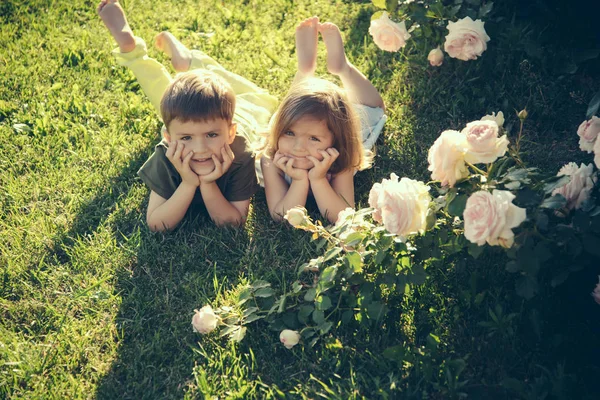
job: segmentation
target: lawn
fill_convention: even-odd
[[[318,254],[309,234],[270,220],[263,191],[256,194],[245,228],[215,228],[207,217],[188,218],[174,233],[151,233],[144,222],[148,191],[136,174],[159,139],[161,122],[130,72],[117,65],[110,52],[116,46],[94,11],[97,5],[92,1],[4,0],[0,9],[0,398],[116,399],[219,398],[453,398],[465,394],[474,399],[594,399],[600,396],[596,378],[600,375],[600,308],[589,295],[600,271],[580,273],[561,286],[526,301],[514,295],[515,277],[504,270],[505,259],[498,251],[475,261],[462,254],[442,268],[430,271],[426,284],[397,299],[405,311],[387,317],[385,325],[339,327],[319,346],[285,349],[267,325],[253,324],[241,344],[213,335],[201,336],[191,331],[192,310],[206,304],[227,304],[248,282],[264,278],[280,289],[294,282],[298,266]],[[155,34],[168,29],[189,47],[202,49],[230,69],[282,98],[295,74],[294,26],[312,14],[338,24],[343,34],[349,59],[370,78],[383,95],[389,119],[378,144],[374,168],[356,174],[357,202],[366,206],[370,186],[393,173],[428,182],[427,151],[442,130],[459,128],[492,112],[504,111],[509,138],[515,139],[519,123],[516,112],[527,108],[522,157],[527,164],[554,174],[565,162],[592,162],[578,147],[577,127],[585,118],[587,105],[600,87],[600,59],[581,56],[583,50],[599,49],[600,39],[592,29],[594,10],[557,1],[498,1],[485,27],[492,41],[480,60],[465,62],[447,58],[440,68],[427,66],[428,47],[414,45],[398,53],[384,53],[367,34],[374,7],[369,1],[247,0],[172,1],[122,0],[131,26],[150,45]],[[427,349],[431,333],[439,339],[434,353],[413,366],[383,356],[385,350],[404,342]],[[318,74],[326,76],[324,46],[320,46]],[[151,48],[150,55],[169,65],[159,52]]]

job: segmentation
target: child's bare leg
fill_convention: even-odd
[[[313,76],[316,69],[318,30],[318,17],[311,17],[301,22],[296,28],[296,49],[298,64],[298,69],[293,83],[295,83],[307,77]]]
[[[327,50],[327,65],[329,72],[339,76],[348,95],[351,101],[372,107],[384,107],[383,99],[377,90],[369,80],[348,61],[345,54],[343,41],[338,27],[332,23],[324,23],[319,25],[318,29],[325,43]]]
[[[192,58],[191,51],[168,31],[163,31],[155,37],[155,46],[169,57],[174,68],[178,72],[185,72],[189,70]]]
[[[119,0],[102,0],[97,7],[98,14],[109,31],[117,43],[122,53],[130,52],[134,50],[136,45],[133,33],[128,23],[124,12],[118,1]]]

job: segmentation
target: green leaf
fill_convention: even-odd
[[[316,288],[310,288],[306,293],[304,297],[304,300],[308,302],[313,302],[316,296]]]
[[[346,237],[345,242],[347,246],[354,246],[358,244],[363,240],[365,236],[363,233],[359,232],[355,232],[353,233],[352,233]]]
[[[592,99],[589,104],[587,109],[586,116],[587,119],[591,119],[597,112],[600,106],[600,91],[596,93],[596,94]]]
[[[516,190],[520,188],[521,186],[521,182],[519,181],[512,181],[503,185],[507,189],[512,190]]]
[[[315,302],[317,310],[321,310],[323,311],[328,309],[331,308],[332,304],[331,300],[328,296],[322,295],[317,298]]]
[[[320,310],[314,310],[312,314],[312,318],[314,322],[318,325],[322,324],[325,320],[324,312]]]
[[[505,268],[508,272],[513,273],[520,271],[520,267],[518,263],[515,261],[510,261],[506,264]]]
[[[371,17],[371,21],[377,20],[378,19],[382,17],[384,11],[378,11],[374,13]]]
[[[308,318],[313,311],[315,306],[311,305],[301,305],[299,309],[298,314],[298,318],[301,323],[306,324],[308,323]]]
[[[352,310],[347,310],[342,313],[341,320],[342,324],[348,324],[353,318],[354,314]]]
[[[337,273],[338,267],[336,266],[331,266],[324,269],[319,279],[319,281],[328,283],[333,281],[335,278]]]
[[[263,280],[258,280],[249,285],[254,289],[259,289],[269,287],[272,285],[268,282]]]
[[[488,2],[484,4],[483,4],[479,10],[478,16],[480,17],[478,18],[484,18],[490,13],[493,8],[493,2]]]
[[[440,343],[440,341],[439,337],[431,333],[427,336],[426,340],[426,344],[428,349],[433,350],[437,350],[438,347]]]
[[[386,7],[386,0],[372,0],[373,5],[376,7],[381,9],[385,9]]]
[[[275,294],[275,292],[272,288],[268,287],[264,287],[264,288],[259,289],[254,292],[254,296],[256,297],[263,298],[269,297]]]
[[[398,0],[386,0],[386,8],[389,14],[392,15],[396,10],[398,6]]]
[[[420,264],[414,264],[412,267],[412,273],[409,277],[409,281],[414,284],[417,285],[421,285],[425,283],[427,276],[423,266]]]
[[[331,259],[337,255],[343,250],[342,247],[333,247],[324,254],[323,258],[323,262],[325,262]]]
[[[386,359],[399,362],[402,362],[404,358],[405,354],[405,350],[403,346],[401,345],[397,345],[395,346],[389,347],[387,348],[383,351],[383,355]]]
[[[538,290],[538,282],[531,277],[527,276],[523,276],[518,279],[516,283],[516,294],[528,300],[534,297]]]
[[[245,319],[244,324],[249,324],[257,320],[265,318],[265,316],[263,315],[256,314],[252,314],[247,318]]]
[[[245,309],[242,316],[247,317],[252,314],[259,309],[257,308],[259,307],[250,307],[246,309]]]
[[[551,285],[552,287],[556,287],[565,282],[568,277],[570,273],[568,270],[562,270],[564,271],[560,271],[557,275],[553,277],[551,281]]]
[[[319,325],[318,328],[320,331],[321,335],[323,335],[325,334],[332,328],[333,324],[332,322],[328,321],[326,321]]]
[[[565,197],[560,194],[557,194],[553,196],[548,198],[547,198],[541,203],[540,207],[543,208],[554,209],[558,209],[566,205],[567,201]]]
[[[485,248],[484,246],[480,246],[475,243],[470,243],[468,246],[468,253],[475,259],[476,259],[482,254],[483,254]]]
[[[228,336],[233,340],[237,342],[241,342],[244,337],[245,335],[246,337],[246,327],[244,326],[240,326],[238,330],[236,330],[232,335]]]
[[[545,183],[543,189],[546,194],[550,194],[555,189],[563,186],[569,183],[571,179],[571,177],[567,175],[565,175],[558,177],[554,177],[548,180],[549,182]]]
[[[587,234],[582,237],[583,248],[584,246],[585,251],[597,257],[600,257],[600,238],[597,236],[591,234]]]
[[[367,313],[369,317],[370,318],[374,320],[379,320],[385,313],[386,307],[383,303],[376,301],[370,303],[367,307]]]
[[[286,294],[284,294],[280,297],[279,302],[279,307],[277,312],[280,313],[284,312],[285,310],[286,298],[287,298]]]
[[[349,268],[351,269],[353,273],[358,273],[362,271],[362,267],[363,263],[361,258],[359,254],[355,252],[351,252],[346,255],[345,259]]]
[[[467,195],[462,194],[457,196],[452,200],[448,206],[447,210],[449,214],[453,216],[457,216],[461,217],[463,214],[466,204],[468,197]]]

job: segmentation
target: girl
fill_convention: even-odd
[[[336,222],[339,212],[348,207],[354,207],[354,172],[370,166],[371,159],[365,151],[371,149],[380,133],[386,119],[383,100],[373,85],[346,58],[340,32],[337,26],[331,23],[320,24],[317,17],[312,17],[299,24],[296,30],[296,43],[298,62],[298,71],[290,90],[282,102],[273,120],[261,164],[267,201],[270,213],[274,219],[281,220],[288,210],[296,206],[304,206],[310,192],[314,197],[320,212],[332,223]],[[327,69],[341,79],[345,91],[334,84],[324,80],[315,78],[317,38],[319,32],[327,49]]]

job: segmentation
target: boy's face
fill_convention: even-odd
[[[278,152],[283,155],[294,159],[293,167],[301,169],[309,170],[314,167],[314,163],[305,157],[312,156],[319,160],[324,159],[319,151],[328,149],[333,146],[334,138],[333,133],[328,129],[326,121],[315,119],[309,116],[304,116],[290,126],[288,130],[280,135],[278,141]]]
[[[212,156],[216,155],[220,162],[223,162],[221,151],[226,144],[231,144],[235,138],[236,128],[236,124],[222,119],[216,119],[202,122],[192,121],[183,122],[175,118],[169,125],[168,130],[164,135],[168,142],[177,141],[184,144],[184,148],[181,158],[185,158],[192,150],[194,152],[190,164],[192,171],[199,175],[206,175],[211,173],[216,168]]]

